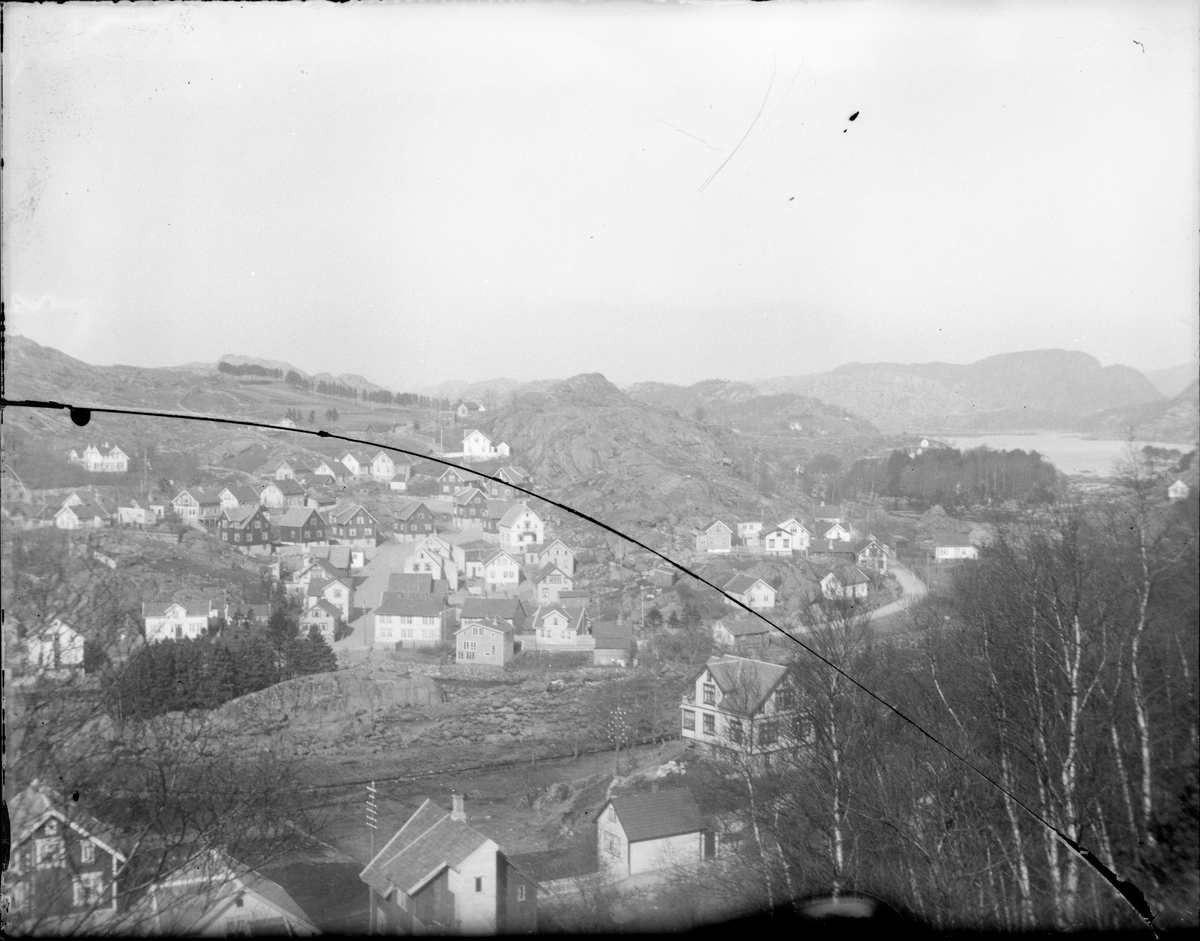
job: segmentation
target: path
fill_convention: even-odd
[[[903,596],[898,600],[871,611],[869,615],[870,619],[874,621],[896,614],[905,613],[913,602],[923,599],[929,593],[926,584],[904,566],[893,563],[889,569],[895,576],[900,586]]]

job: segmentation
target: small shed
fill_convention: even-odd
[[[696,864],[717,857],[716,834],[700,811],[688,788],[670,788],[654,792],[611,798],[600,810],[597,823],[597,851],[601,869],[617,879],[646,872]]]

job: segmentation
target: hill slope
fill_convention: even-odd
[[[1172,398],[1176,397],[1185,391],[1195,381],[1200,373],[1200,366],[1194,360],[1167,369],[1147,371],[1143,372],[1150,382],[1161,392],[1165,395]]]
[[[1200,380],[1193,379],[1190,385],[1178,395],[1164,402],[1146,406],[1109,410],[1096,416],[1089,430],[1118,437],[1125,437],[1131,432],[1137,439],[1173,442],[1196,442],[1200,429]]]
[[[882,363],[850,363],[824,374],[767,380],[756,384],[763,392],[790,392],[813,397],[859,414],[888,432],[902,431],[947,432],[1050,429],[1083,431],[1104,410],[1160,404],[1165,398],[1139,371],[1120,365],[1104,367],[1089,354],[1063,350],[1036,350],[990,357],[968,365],[944,363],[908,364]]]

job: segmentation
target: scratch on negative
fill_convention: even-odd
[[[730,161],[747,138],[761,116],[767,102],[774,81],[777,73],[773,70],[762,104],[758,112],[745,133],[741,139],[726,158],[700,187],[699,191],[703,191]]]
[[[719,148],[681,128],[663,119],[658,118],[659,121],[674,129],[688,137],[701,143],[713,150],[719,151]]]

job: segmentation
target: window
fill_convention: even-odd
[[[683,729],[694,731],[695,729],[695,712],[691,710],[683,710]]]
[[[516,897],[518,902],[524,902],[526,899],[526,886],[522,884],[517,887],[517,893]]]
[[[63,843],[55,837],[49,839],[40,839],[35,842],[35,865],[39,867],[61,865]]]
[[[716,686],[710,683],[705,683],[703,687],[703,703],[706,705],[715,705],[715,696]]]
[[[353,537],[357,536],[357,528],[352,527],[349,531],[349,536]]]
[[[712,735],[715,734],[715,716],[712,714],[703,714],[703,730],[704,734]]]
[[[760,744],[765,745],[770,745],[776,743],[778,736],[778,726],[776,721],[772,720],[763,723],[760,730],[759,737]]]
[[[77,907],[90,905],[100,902],[104,890],[103,879],[103,873],[83,873],[73,881],[73,905]]]
[[[496,653],[496,646],[497,645],[493,644],[490,647],[490,655],[495,657]]]
[[[482,887],[483,881],[482,877],[475,877],[475,890],[477,893],[482,892]]]
[[[611,855],[620,857],[620,844],[619,839],[616,834],[607,831],[604,835],[604,850]]]
[[[85,864],[93,863],[95,859],[95,846],[90,841],[81,842],[81,862]]]
[[[776,705],[778,710],[789,710],[795,707],[795,692],[790,689],[780,689],[776,695]]]
[[[237,542],[241,542],[241,534],[240,532],[236,532],[232,535],[234,535],[234,541]]]
[[[735,719],[730,719],[728,726],[729,736],[732,742],[736,744],[741,744],[743,740],[743,732],[742,721]]]

